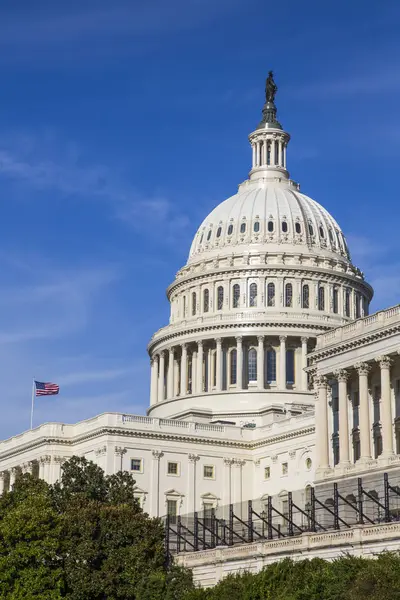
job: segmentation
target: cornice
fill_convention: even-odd
[[[58,445],[71,448],[80,443],[94,439],[103,435],[122,436],[129,438],[155,440],[182,443],[187,443],[218,447],[235,448],[245,450],[252,450],[263,446],[267,446],[287,440],[296,438],[311,434],[315,432],[315,426],[310,426],[305,428],[297,429],[271,437],[267,437],[260,440],[242,442],[234,440],[226,440],[219,438],[207,438],[203,437],[160,432],[144,431],[118,427],[106,426],[88,432],[67,440],[56,437],[44,437],[19,447],[15,447],[0,454],[0,461],[6,460],[41,447],[48,445]]]

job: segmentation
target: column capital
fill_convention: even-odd
[[[285,335],[280,335],[279,338],[281,344],[286,342],[287,338],[287,336]]]
[[[6,476],[6,471],[1,471],[0,474],[0,480],[4,480]]]
[[[123,455],[127,453],[127,449],[119,446],[115,446],[115,454],[123,456]]]
[[[51,456],[50,455],[40,456],[39,462],[43,464],[50,464],[51,460]]]
[[[236,342],[241,344],[243,340],[243,336],[236,336]]]
[[[232,464],[237,467],[243,467],[246,463],[247,462],[243,459],[233,459],[232,458],[233,462]]]
[[[371,366],[368,364],[364,362],[362,362],[355,364],[354,367],[357,370],[359,375],[362,375],[367,376],[371,369]]]
[[[301,343],[303,344],[307,344],[309,339],[310,338],[306,336],[302,336],[301,339]]]
[[[166,350],[164,349],[162,350],[160,350],[159,353],[160,358],[165,358],[165,356]]]
[[[334,377],[339,381],[337,382],[347,382],[347,381],[349,377],[349,372],[345,369],[339,369],[333,373]]]
[[[196,463],[200,458],[200,456],[196,454],[189,454],[188,457],[189,462],[194,463]]]
[[[186,342],[182,342],[184,343],[181,343],[182,352],[184,349],[186,352],[188,345],[188,343]]]
[[[381,369],[389,369],[393,361],[392,360],[389,356],[385,355],[381,355],[383,356],[380,356],[375,359],[377,363],[379,363]]]
[[[200,340],[196,340],[196,342],[198,346],[198,348],[203,346],[203,339],[198,339]]]
[[[169,346],[168,351],[170,355],[174,353],[174,346],[170,345],[172,346]]]
[[[258,335],[257,338],[259,344],[264,343],[265,336],[263,335]]]
[[[161,451],[156,450],[152,450],[152,456],[154,460],[160,460],[164,455],[165,454]]]
[[[231,466],[235,463],[235,459],[231,458],[224,457],[223,460],[225,465],[230,466]]]
[[[216,338],[215,339],[216,345],[221,345],[222,343],[222,338],[220,337]]]
[[[315,386],[318,388],[327,388],[328,384],[328,381],[326,376],[321,375],[317,375],[314,380]]]

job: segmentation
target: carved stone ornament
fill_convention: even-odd
[[[290,459],[294,460],[296,457],[296,451],[290,451],[289,454]]]
[[[333,373],[334,377],[336,378],[338,382],[347,382],[347,381],[349,377],[349,372],[345,369],[339,369]]]
[[[237,467],[241,467],[245,466],[246,462],[244,459],[233,459],[233,464]]]
[[[55,456],[53,461],[61,465],[65,463],[67,459],[66,457],[62,456]]]
[[[231,458],[224,457],[226,458],[223,458],[224,463],[228,466],[232,466],[233,463],[234,465],[235,459]]]
[[[359,375],[368,375],[371,369],[371,366],[366,363],[357,363],[355,366],[355,368],[358,372]]]
[[[160,460],[164,455],[164,453],[162,451],[154,450],[152,452],[153,459],[156,460]]]
[[[260,459],[256,459],[252,462],[254,462],[255,467],[260,467],[260,463],[261,461]]]
[[[280,336],[279,337],[280,343],[285,343],[287,339],[287,336],[286,335],[282,335]]]
[[[127,453],[127,449],[119,446],[116,446],[115,449],[115,454],[123,456],[123,455]]]
[[[97,448],[95,451],[95,455],[98,456],[105,455],[107,452],[107,448],[108,447],[104,446],[100,448]]]
[[[389,356],[384,355],[376,358],[376,362],[378,362],[380,366],[381,369],[389,369],[393,361],[392,360]]]
[[[39,461],[43,464],[50,464],[51,460],[51,456],[50,455],[47,455],[40,457]]]
[[[188,460],[193,463],[196,463],[200,458],[200,456],[195,454],[189,454],[188,456]]]
[[[278,460],[278,456],[277,455],[273,455],[271,458],[273,463],[275,464]]]
[[[327,377],[322,375],[316,375],[314,378],[314,384],[316,388],[326,388],[328,384],[327,379]]]

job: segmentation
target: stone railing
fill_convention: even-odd
[[[397,322],[400,322],[400,304],[385,310],[379,311],[369,316],[359,319],[348,324],[334,329],[317,337],[317,350],[336,344],[351,337],[364,335],[372,331],[380,329]]]

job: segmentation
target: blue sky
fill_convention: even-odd
[[[334,215],[347,235],[354,260],[376,289],[373,310],[397,303],[400,296],[400,243],[395,225],[400,215],[397,177],[400,152],[400,4],[396,1],[349,1],[183,0],[110,0],[56,2],[41,0],[1,0],[0,11],[0,374],[2,380],[0,438],[10,436],[29,427],[31,376],[60,383],[62,391],[60,397],[38,399],[34,423],[52,420],[74,422],[104,411],[144,412],[148,402],[148,360],[145,346],[154,331],[169,321],[165,289],[184,262],[197,225],[216,204],[232,194],[247,176],[251,156],[246,136],[260,120],[266,72],[273,67],[279,88],[277,100],[279,119],[292,136],[287,159],[292,178],[301,182],[302,191],[319,201]]]

